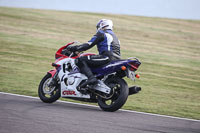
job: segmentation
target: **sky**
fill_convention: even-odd
[[[48,9],[59,10],[88,12],[103,13],[121,14],[134,15],[140,16],[157,17],[171,18],[188,19],[193,19],[200,20],[200,0],[0,0],[0,6],[15,7],[33,8],[38,9]]]

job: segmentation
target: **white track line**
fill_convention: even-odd
[[[200,122],[200,120],[191,119],[187,118],[176,117],[172,116],[162,115],[150,113],[141,112],[129,110],[120,109],[120,111],[128,112],[131,113],[135,113],[147,115],[156,116],[168,118],[170,118],[182,120],[186,120],[191,121]],[[98,106],[85,104],[71,102],[65,101],[57,100],[57,102],[64,103],[72,104],[77,105],[92,107],[100,108]],[[27,98],[36,99],[40,100],[39,99],[38,97],[28,96],[16,94],[3,92],[0,92],[0,94],[2,94],[14,96],[24,97]]]

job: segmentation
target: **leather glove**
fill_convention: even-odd
[[[68,49],[72,52],[73,52],[77,51],[77,46],[72,46]]]

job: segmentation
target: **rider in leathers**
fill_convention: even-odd
[[[101,19],[97,24],[97,32],[91,39],[88,43],[86,43],[76,46],[71,47],[70,50],[73,51],[85,51],[91,48],[96,45],[98,49],[99,55],[96,55],[82,56],[76,59],[76,61],[75,61],[77,65],[80,69],[81,73],[85,74],[88,78],[88,81],[82,85],[81,84],[82,87],[88,84],[91,85],[91,84],[95,84],[97,83],[97,79],[94,76],[89,67],[96,67],[101,66],[108,63],[113,60],[120,59],[120,43],[118,39],[112,30],[113,24],[111,20],[103,19]]]

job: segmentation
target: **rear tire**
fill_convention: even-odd
[[[129,92],[128,87],[128,86],[125,80],[117,77],[113,78],[110,78],[105,81],[105,84],[111,88],[112,90],[113,96],[111,98],[107,99],[100,97],[98,97],[98,104],[102,110],[103,109],[105,111],[113,112],[118,110],[119,109],[124,105],[127,100]]]
[[[52,78],[50,73],[47,73],[41,81],[38,89],[38,95],[41,100],[46,103],[50,103],[54,102],[60,98],[60,85],[59,85],[52,87],[48,87],[47,84],[50,80]]]

